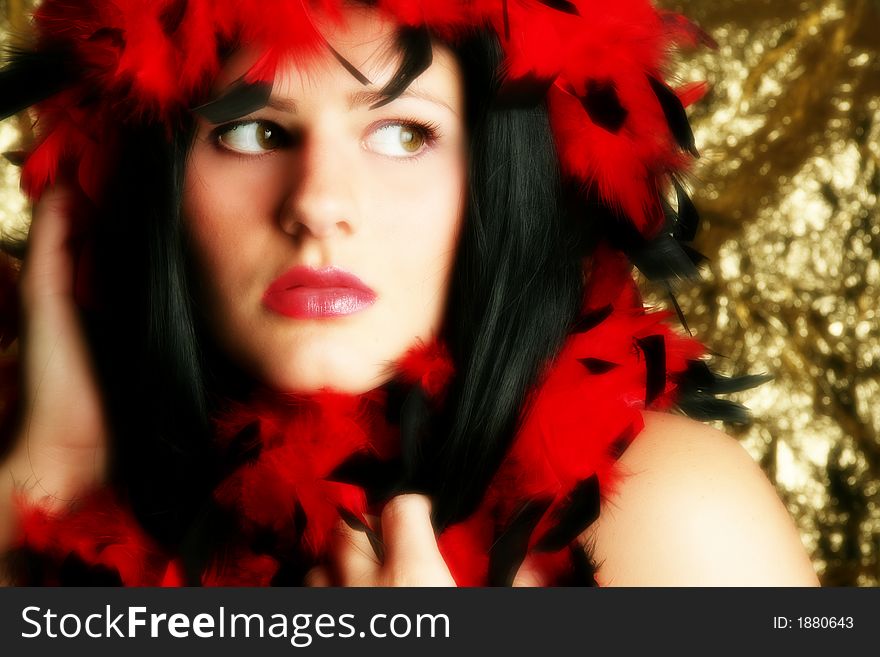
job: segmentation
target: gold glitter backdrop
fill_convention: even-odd
[[[728,369],[773,373],[775,380],[739,397],[757,416],[748,429],[728,428],[763,466],[797,522],[824,585],[876,586],[880,580],[880,297],[880,54],[880,4],[875,0],[666,0],[663,5],[689,15],[719,42],[719,51],[683,55],[676,72],[683,80],[704,79],[711,83],[710,95],[690,112],[703,157],[694,171],[695,201],[706,223],[699,247],[711,259],[703,284],[680,292],[680,301],[697,334],[724,357],[718,362]]]
[[[690,180],[705,225],[697,247],[711,258],[702,283],[681,288],[677,295],[693,330],[720,355],[715,364],[727,372],[771,372],[776,379],[737,398],[752,409],[757,419],[750,427],[722,427],[740,439],[773,481],[797,523],[823,585],[877,586],[880,581],[880,210],[880,46],[880,0],[663,0],[662,6],[684,12],[713,35],[719,50],[682,53],[673,72],[681,81],[706,80],[712,85],[709,95],[690,111],[701,158]],[[27,206],[18,191],[18,170],[0,161],[0,228],[26,225]],[[8,43],[10,26],[20,25],[28,0],[1,1],[0,43]],[[19,147],[28,123],[18,119],[0,123],[0,152]]]

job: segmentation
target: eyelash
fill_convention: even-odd
[[[281,148],[289,147],[293,140],[292,135],[276,123],[268,120],[252,119],[243,119],[219,125],[213,128],[210,134],[210,142],[222,152],[238,158],[250,160],[261,159],[271,155]],[[256,123],[277,130],[282,140],[281,147],[259,153],[249,153],[236,150],[224,145],[221,140],[222,136],[238,126],[246,125]],[[402,157],[379,155],[386,158],[401,162],[411,162],[419,159],[433,148],[437,141],[442,137],[438,124],[414,118],[399,118],[395,119],[384,120],[370,127],[369,134],[390,126],[399,125],[408,129],[415,129],[423,134],[425,141],[425,147],[412,156]]]

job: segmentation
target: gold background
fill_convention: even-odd
[[[715,362],[724,372],[771,372],[776,380],[738,396],[757,416],[751,427],[723,427],[741,441],[773,481],[792,514],[824,585],[876,586],[880,581],[880,266],[880,39],[880,0],[663,0],[662,6],[681,11],[703,26],[719,42],[719,50],[680,53],[673,74],[682,81],[708,80],[710,94],[690,111],[701,158],[691,176],[694,199],[705,221],[697,247],[710,258],[703,283],[679,289],[678,296],[693,330],[720,355]],[[0,227],[26,226],[28,207],[18,191],[17,169],[0,161]],[[0,42],[9,42],[10,25],[21,25],[25,0],[0,1]],[[0,152],[18,148],[29,127],[19,118],[0,123]]]

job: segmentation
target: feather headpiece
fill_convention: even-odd
[[[562,169],[649,237],[663,226],[665,190],[672,175],[683,170],[696,149],[683,107],[701,96],[702,87],[689,85],[674,91],[664,80],[664,67],[672,46],[712,42],[710,38],[683,17],[655,10],[647,0],[576,0],[571,3],[531,0],[377,0],[376,9],[402,25],[450,39],[471,28],[495,30],[504,49],[503,76],[507,91],[548,104]],[[43,58],[42,77],[19,81],[17,96],[2,103],[6,115],[38,101],[39,141],[24,165],[24,188],[35,198],[54,180],[63,161],[75,163],[86,193],[98,194],[102,177],[113,165],[113,126],[152,117],[173,126],[177,114],[193,108],[221,67],[221,52],[242,43],[263,52],[245,76],[247,83],[272,82],[279,62],[308,55],[328,46],[312,17],[316,10],[343,22],[342,0],[92,0],[73,3],[60,0],[45,0],[35,14],[36,49],[32,56]]]

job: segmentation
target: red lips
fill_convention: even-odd
[[[320,269],[298,266],[287,271],[270,284],[264,293],[262,301],[265,306],[276,313],[293,318],[329,318],[350,315],[365,309],[374,303],[377,297],[376,293],[354,275],[338,267],[329,267]]]

